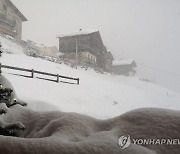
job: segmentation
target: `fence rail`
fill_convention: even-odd
[[[56,77],[56,80],[54,81],[59,82],[60,80],[60,78],[71,80],[76,80],[78,85],[80,82],[79,83],[79,78],[75,78],[64,76],[57,74],[50,73],[39,71],[32,69],[28,69],[16,67],[4,65],[3,66],[0,62],[0,71],[1,73],[1,68],[11,69],[16,70],[27,72],[30,72],[31,74],[31,76],[29,77],[34,78],[34,75],[35,73],[49,76]],[[67,83],[69,83],[68,81]]]

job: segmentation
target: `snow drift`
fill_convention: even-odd
[[[20,133],[20,137],[12,137],[0,136],[0,152],[8,154],[21,154],[19,153],[28,154],[60,154],[58,153],[67,154],[78,154],[80,153],[87,154],[91,153],[96,154],[101,154],[99,153],[107,154],[111,153],[116,154],[164,154],[179,154],[179,146],[161,145],[147,145],[143,146],[131,144],[127,149],[121,149],[118,144],[118,140],[120,136],[128,134],[134,138],[173,138],[180,138],[179,130],[180,128],[180,112],[176,111],[161,109],[155,109],[151,108],[134,110],[114,118],[106,120],[100,120],[87,116],[75,113],[55,112],[56,111],[44,112],[38,112],[19,106],[15,106],[8,110],[7,114],[3,116],[3,120],[8,122],[21,121],[26,127],[25,131]]]

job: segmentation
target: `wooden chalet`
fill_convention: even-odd
[[[13,3],[9,0],[0,0],[0,33],[1,33],[12,36],[14,38],[18,41],[21,41],[22,29],[22,22],[27,21],[26,17],[21,13]]]

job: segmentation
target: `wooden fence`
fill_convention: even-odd
[[[33,69],[28,69],[16,67],[4,65],[3,66],[0,62],[0,71],[1,73],[1,68],[11,69],[16,70],[27,72],[30,72],[31,74],[32,75],[28,77],[34,78],[34,75],[35,73],[49,76],[56,77],[56,78],[57,79],[52,81],[60,82],[60,78],[71,80],[73,80],[77,81],[77,84],[81,83],[80,82],[79,78],[75,78],[64,76],[57,74],[50,73],[38,71]],[[71,82],[67,82],[65,83],[69,83]],[[61,82],[63,82],[62,80]]]

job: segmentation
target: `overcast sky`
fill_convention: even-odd
[[[157,83],[163,83],[165,87],[167,87],[180,92],[180,34],[180,0],[11,0],[26,17],[29,20],[23,24],[23,39],[30,39],[40,44],[51,45],[58,45],[57,35],[79,31],[80,28],[84,30],[99,30],[101,34],[104,43],[107,49],[111,51],[115,58],[130,58],[135,59],[137,63],[141,64],[139,67],[141,75],[152,80]],[[162,75],[158,75],[160,71]]]

